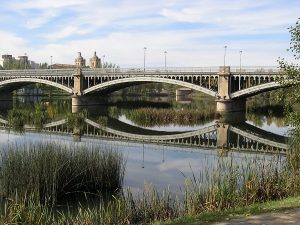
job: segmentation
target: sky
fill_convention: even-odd
[[[239,66],[240,58],[242,66],[278,66],[277,57],[283,57],[288,60],[292,59],[288,50],[290,40],[289,27],[295,24],[300,15],[300,0],[1,0],[0,15],[1,26],[0,33],[0,54],[11,54],[16,57],[26,53],[32,61],[49,63],[52,55],[52,63],[69,63],[73,65],[79,51],[88,63],[95,50],[105,62],[111,62],[122,67],[143,67],[145,53],[146,67],[164,67],[165,61],[168,67],[195,67],[218,66],[223,65],[225,54],[226,65]],[[225,53],[225,44],[227,48]]]

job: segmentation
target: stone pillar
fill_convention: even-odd
[[[229,132],[228,134],[229,129],[229,125],[227,124],[222,123],[218,123],[217,126],[217,147],[218,155],[223,156],[227,156],[228,151],[230,150],[229,141]]]
[[[246,110],[246,100],[244,99],[230,100],[221,100],[217,99],[217,110],[216,108],[217,113],[222,114],[226,113],[239,112],[245,112]]]
[[[83,79],[82,72],[80,68],[77,68],[75,72],[75,74],[73,74],[74,79],[74,83],[73,94],[76,96],[80,96],[82,95],[83,85]]]
[[[243,99],[233,100],[232,101],[230,96],[231,92],[231,78],[230,67],[228,66],[220,66],[219,69],[219,74],[218,72],[219,78],[218,93],[216,101],[217,101],[217,107],[216,111],[221,114],[225,113],[234,112],[244,112],[246,108],[245,103],[246,101]]]
[[[230,80],[231,76],[230,71],[230,67],[228,66],[222,66],[220,67],[219,68],[219,74],[218,72],[219,78],[218,93],[218,97],[223,100],[227,100],[230,99]]]

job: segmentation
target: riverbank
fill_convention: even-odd
[[[281,200],[265,202],[266,203],[256,203],[249,206],[236,208],[225,210],[213,212],[207,212],[203,213],[193,216],[185,216],[171,221],[163,222],[157,222],[152,225],[204,225],[213,224],[224,221],[229,224],[231,220],[241,219],[242,220],[253,215],[263,215],[259,218],[264,219],[268,219],[265,217],[270,217],[272,213],[278,212],[279,213],[287,214],[291,211],[292,212],[296,211],[300,212],[300,196],[291,197]],[[295,223],[296,224],[300,223],[300,221]],[[285,223],[288,221],[284,221]]]

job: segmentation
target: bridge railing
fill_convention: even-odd
[[[242,67],[236,66],[232,66],[231,68],[230,66],[230,71],[234,73],[237,72],[249,72],[247,73],[256,72],[266,72],[264,73],[273,72],[280,72],[281,70],[282,69],[276,66],[246,66]]]
[[[171,67],[167,68],[157,67],[150,67],[146,68],[136,68],[85,68],[81,70],[86,71],[94,71],[106,73],[112,72],[110,73],[119,73],[117,72],[124,73],[159,73],[178,72],[215,72],[217,73],[219,69],[218,67]]]
[[[160,67],[153,67],[141,68],[82,68],[82,71],[91,72],[104,73],[102,74],[109,73],[135,73],[139,74],[144,73],[179,73],[190,72],[217,73],[219,72],[219,66],[213,67],[166,67],[168,68]],[[73,74],[76,69],[72,68],[67,69],[37,69],[15,70],[0,70],[0,76],[14,76],[18,75],[23,76],[23,75],[28,76],[35,75],[48,76],[69,76]],[[252,73],[259,72],[268,73],[281,72],[280,68],[275,66],[245,66],[240,68],[239,66],[232,66],[229,70],[233,73]]]

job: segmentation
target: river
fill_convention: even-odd
[[[200,179],[205,179],[202,174],[213,173],[217,168],[220,160],[243,165],[252,160],[271,160],[275,157],[284,159],[287,149],[287,136],[289,128],[284,123],[283,115],[274,106],[266,104],[264,106],[256,104],[257,98],[249,101],[247,113],[236,117],[228,121],[224,121],[216,116],[214,111],[215,103],[212,99],[202,97],[178,101],[173,98],[144,98],[134,97],[128,98],[112,97],[103,104],[88,107],[72,108],[70,98],[49,98],[45,97],[33,98],[19,96],[10,104],[2,102],[0,106],[0,144],[3,151],[8,145],[42,142],[54,142],[69,145],[97,145],[122,152],[126,160],[126,167],[123,188],[130,188],[133,193],[141,193],[144,187],[153,186],[159,191],[169,188],[174,192],[178,193],[185,184],[185,179],[194,175]],[[26,115],[22,122],[22,128],[8,128],[8,121],[16,119],[12,111]],[[84,112],[84,117],[80,124],[67,124],[71,114],[76,112]],[[259,109],[263,107],[268,108],[267,112]],[[277,113],[269,113],[274,108]]]

